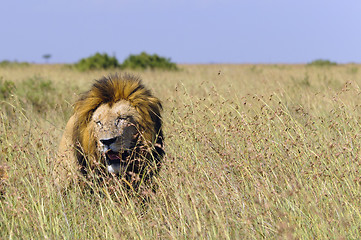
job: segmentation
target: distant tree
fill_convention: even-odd
[[[51,58],[51,54],[44,54],[43,57],[45,60],[47,64],[50,58]]]

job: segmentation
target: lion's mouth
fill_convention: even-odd
[[[105,155],[107,165],[120,164],[121,162],[125,162],[129,155],[129,152],[127,151],[122,152],[117,152],[110,150],[106,152]]]
[[[105,153],[106,158],[108,165],[115,163],[120,163],[121,158],[120,155],[122,155],[118,152],[115,152],[111,150],[109,150],[109,151]]]

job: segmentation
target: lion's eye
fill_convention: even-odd
[[[125,121],[129,118],[125,116],[119,116],[116,120],[116,124],[117,126],[120,122]]]
[[[96,121],[96,124],[100,127],[104,126],[103,125],[101,121]]]

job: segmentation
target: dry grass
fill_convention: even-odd
[[[0,95],[0,160],[7,165],[9,178],[3,198],[0,202],[0,234],[3,238],[28,239],[127,239],[131,238],[148,239],[226,239],[295,238],[310,239],[361,238],[361,180],[359,171],[361,162],[360,97],[361,66],[355,65],[324,67],[276,65],[184,65],[179,72],[148,71],[137,73],[143,78],[145,83],[164,103],[164,125],[166,140],[166,156],[162,170],[157,180],[160,187],[145,207],[119,189],[114,196],[107,195],[108,189],[101,189],[105,194],[89,194],[76,186],[65,195],[60,194],[52,185],[51,178],[53,160],[62,131],[71,112],[71,105],[79,93],[87,89],[95,79],[107,74],[103,72],[79,73],[60,65],[46,66],[33,65],[20,67],[9,66],[0,68],[0,83],[13,82],[15,86],[11,94]],[[34,84],[35,80],[43,84]]]

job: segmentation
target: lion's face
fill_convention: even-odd
[[[139,134],[138,122],[140,121],[140,115],[133,106],[132,107],[128,101],[122,100],[111,105],[107,104],[102,104],[94,111],[91,123],[93,126],[95,138],[97,143],[97,147],[100,154],[106,161],[108,171],[117,174],[121,171],[121,161],[131,154],[132,150],[136,145]]]

